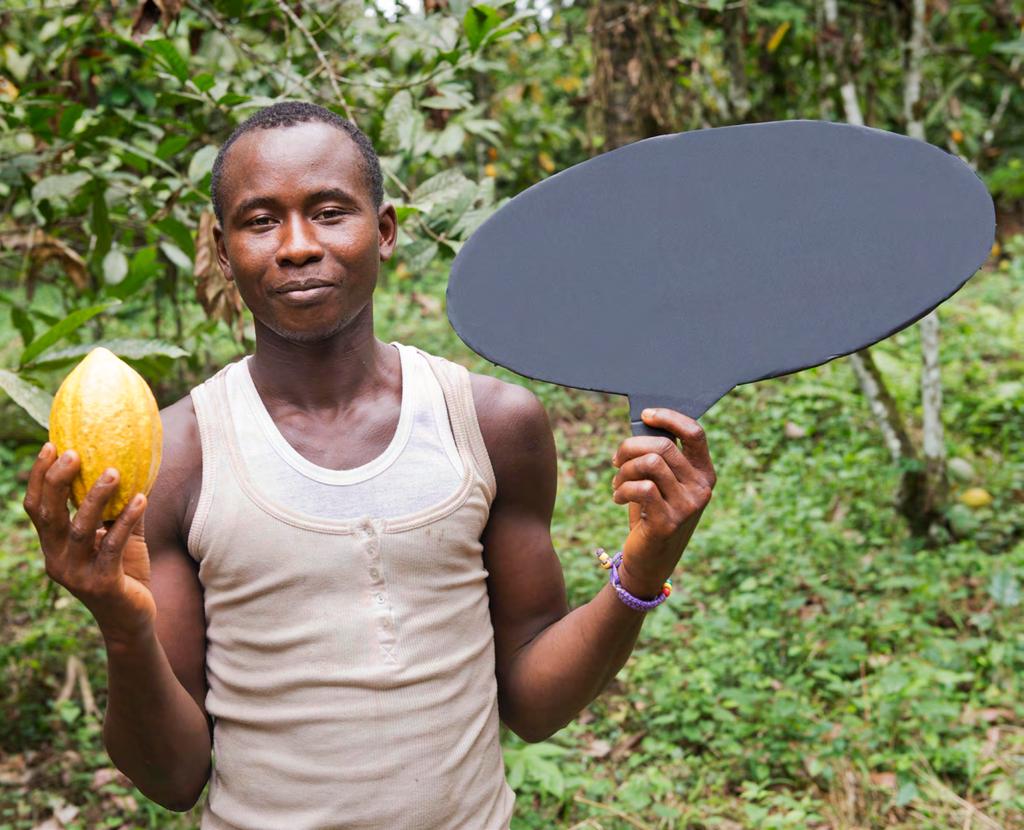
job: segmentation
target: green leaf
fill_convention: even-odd
[[[156,149],[155,154],[160,159],[165,160],[172,157],[189,143],[190,139],[189,135],[168,135],[159,144]]]
[[[27,382],[16,374],[6,370],[0,369],[0,387],[39,424],[47,430],[49,427],[48,420],[53,398],[45,391]]]
[[[463,19],[463,27],[470,45],[470,49],[475,51],[481,44],[489,32],[501,25],[501,18],[498,12],[492,7],[482,4],[476,4],[467,11]]]
[[[417,274],[427,267],[438,253],[438,244],[431,239],[414,239],[411,243],[404,247],[402,254],[407,267],[412,274]]]
[[[192,259],[183,251],[175,245],[165,241],[160,243],[160,249],[177,268],[183,273],[188,274],[192,273],[193,264]]]
[[[68,199],[80,190],[92,177],[89,173],[81,171],[71,173],[49,176],[36,183],[32,189],[32,197],[35,202],[39,202],[45,199]]]
[[[111,307],[119,304],[120,300],[109,300],[102,303],[76,310],[27,345],[20,356],[19,363],[20,368],[30,364],[39,354],[77,329],[86,322]]]
[[[21,335],[23,344],[31,342],[35,337],[34,326],[29,316],[21,307],[11,305],[11,315],[12,323],[17,329]]]
[[[219,98],[217,102],[220,105],[229,107],[248,102],[253,99],[249,96],[229,92]]]
[[[1006,54],[1024,54],[1024,37],[1013,41],[1009,41],[997,44],[992,47],[992,50]]]
[[[993,573],[988,588],[988,593],[997,604],[1003,607],[1017,607],[1020,603],[1020,586],[1014,573],[1010,570],[1004,568]]]
[[[192,79],[193,84],[202,92],[206,92],[214,86],[216,82],[215,77],[209,73],[200,73]]]
[[[108,285],[116,285],[122,282],[127,275],[129,270],[129,265],[128,260],[124,252],[119,249],[111,249],[104,258],[102,266],[104,279]]]
[[[403,221],[411,215],[423,212],[418,206],[409,204],[395,204],[396,215],[399,222]]]
[[[157,249],[151,245],[137,250],[131,260],[129,268],[129,275],[122,283],[108,288],[107,293],[117,298],[124,299],[133,294],[149,281],[160,269],[160,265],[157,260]]]
[[[382,139],[389,146],[405,150],[411,150],[415,143],[415,139],[422,116],[415,110],[412,97],[408,90],[401,90],[391,98],[385,110],[383,126],[381,132]]]
[[[417,187],[411,195],[411,201],[424,211],[429,212],[439,205],[457,201],[467,193],[475,194],[476,185],[464,176],[461,171],[455,168],[449,168],[428,179]]]
[[[155,224],[158,229],[167,234],[176,244],[190,259],[194,259],[195,255],[195,243],[193,238],[193,234],[183,223],[172,217],[168,217]]]
[[[449,93],[442,93],[442,94],[431,96],[420,101],[420,106],[434,109],[451,110],[458,110],[469,106],[469,101]]]
[[[461,148],[465,138],[465,132],[461,126],[455,123],[449,123],[435,138],[432,150],[433,155],[440,157],[445,157],[455,155]]]
[[[41,354],[34,366],[38,368],[51,368],[77,360],[85,356],[94,348],[103,347],[120,357],[131,360],[140,360],[152,357],[162,357],[176,359],[189,356],[189,352],[167,341],[156,339],[115,338],[87,344],[78,344],[58,349],[51,349]]]
[[[165,38],[161,38],[148,41],[144,43],[144,49],[155,57],[157,61],[181,82],[185,82],[189,73],[187,61],[182,57],[172,42]]]
[[[206,145],[201,148],[195,153],[190,162],[188,170],[188,178],[194,182],[200,182],[211,170],[219,149],[216,145]]]
[[[61,114],[58,130],[59,135],[63,138],[67,138],[71,133],[78,120],[85,110],[83,104],[73,103],[66,107]]]

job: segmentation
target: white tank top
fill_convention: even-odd
[[[316,465],[297,452],[280,433],[258,393],[249,370],[250,356],[231,365],[227,373],[227,392],[233,411],[247,414],[234,422],[240,446],[244,446],[250,474],[258,488],[276,502],[313,517],[333,519],[350,519],[365,516],[405,515],[439,502],[457,490],[464,472],[450,428],[443,392],[425,357],[412,347],[392,341],[400,352],[402,381],[402,403],[397,428],[389,446],[372,461],[352,469],[332,470]]]

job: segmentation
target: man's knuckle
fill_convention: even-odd
[[[80,526],[77,522],[71,522],[69,529],[69,539],[76,544],[82,544],[94,538],[94,534]]]

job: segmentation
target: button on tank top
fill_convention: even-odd
[[[468,373],[463,366],[397,343],[402,355],[403,407],[394,439],[383,455],[354,471],[332,471],[288,458],[266,409],[247,396],[245,361],[229,365],[191,392],[203,448],[202,490],[188,540],[189,553],[198,561],[207,623],[207,710],[214,719],[213,766],[201,830],[458,830],[508,830],[515,796],[506,782],[499,738],[493,638],[480,540],[495,493],[495,480],[476,417]],[[257,468],[273,456],[275,469],[307,476],[314,486],[292,483],[278,488]],[[397,473],[420,480],[421,497],[399,484],[377,486]],[[440,483],[433,489],[426,483],[432,473]]]

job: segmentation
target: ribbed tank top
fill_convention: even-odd
[[[396,343],[403,355],[403,412],[407,391],[438,383],[448,415],[443,424],[408,413],[413,428],[406,441],[395,434],[401,449],[384,469],[400,469],[405,451],[420,452],[420,462],[449,475],[454,469],[441,437],[449,432],[462,472],[457,482],[431,503],[409,510],[387,511],[387,500],[343,518],[316,516],[273,498],[254,471],[253,460],[280,451],[262,432],[236,382],[241,362],[229,365],[191,392],[199,427],[203,464],[201,494],[188,539],[189,553],[198,561],[207,623],[207,712],[214,718],[213,767],[201,830],[450,830],[508,830],[515,796],[506,782],[499,738],[493,638],[480,540],[497,487],[476,417],[468,371],[463,366]],[[384,473],[371,462],[357,469],[377,474],[349,484],[327,483],[330,488],[361,487]],[[336,473],[312,465],[322,478]],[[421,451],[436,441],[432,458]]]
[[[232,420],[240,446],[245,448],[246,465],[252,484],[272,501],[319,518],[341,519],[408,514],[437,503],[457,490],[462,477],[462,463],[453,439],[442,389],[423,355],[416,348],[393,342],[400,355],[402,382],[401,407],[397,427],[389,446],[374,459],[354,469],[332,470],[315,465],[295,450],[280,433],[262,402],[249,371],[249,356],[230,366],[225,380],[230,404],[239,415]]]

